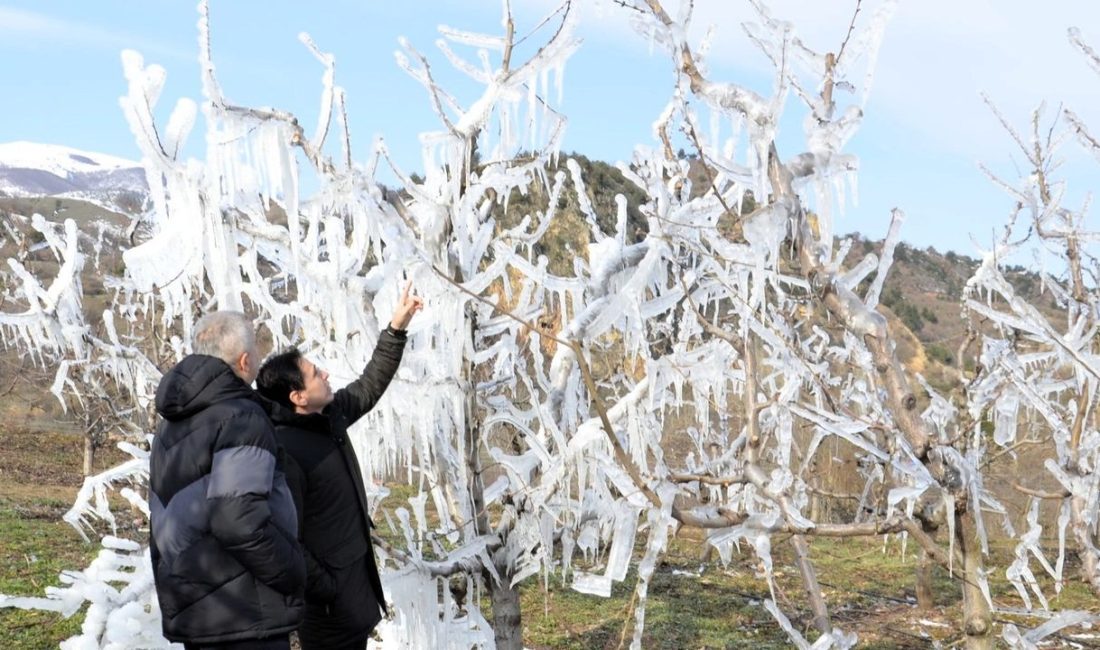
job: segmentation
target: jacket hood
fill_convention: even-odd
[[[185,419],[218,402],[236,398],[254,399],[254,391],[238,377],[224,361],[212,356],[194,354],[186,357],[164,375],[157,389],[155,404],[157,412],[164,418],[171,421]]]

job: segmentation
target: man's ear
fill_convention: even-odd
[[[248,374],[249,369],[249,365],[251,361],[249,353],[247,352],[242,352],[237,361],[237,369],[243,374]]]
[[[298,407],[305,408],[307,400],[303,390],[292,390],[289,395],[291,403]]]

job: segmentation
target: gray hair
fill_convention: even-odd
[[[243,313],[236,311],[215,311],[204,316],[196,323],[192,339],[193,353],[217,357],[232,367],[243,353],[253,351],[256,346],[255,329],[250,319]]]

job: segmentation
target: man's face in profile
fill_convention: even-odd
[[[302,374],[304,388],[292,393],[292,400],[300,410],[309,413],[319,412],[333,401],[333,393],[329,381],[329,374],[304,357],[299,360],[299,368]]]

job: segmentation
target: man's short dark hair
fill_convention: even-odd
[[[272,356],[266,360],[260,369],[257,378],[258,391],[266,398],[293,409],[294,405],[290,399],[290,395],[293,391],[305,389],[304,377],[299,364],[302,357],[300,350],[295,347],[288,350]]]

